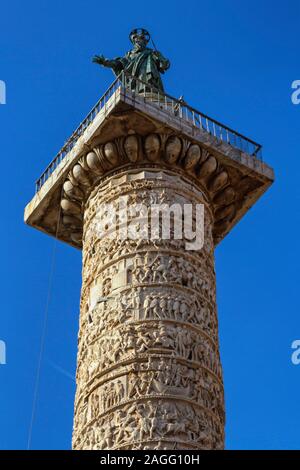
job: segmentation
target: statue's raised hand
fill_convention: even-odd
[[[92,60],[93,62],[98,64],[101,65],[106,65],[107,61],[103,55],[95,55]]]

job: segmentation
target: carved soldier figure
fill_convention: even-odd
[[[92,393],[92,414],[95,418],[98,415],[99,411],[99,397],[97,392],[96,391],[93,395]]]
[[[189,311],[187,304],[185,302],[181,302],[180,307],[181,320],[183,321],[187,321],[190,316],[192,314]],[[188,315],[189,313],[190,315]]]
[[[114,435],[115,427],[110,420],[109,420],[104,428],[103,438],[102,443],[102,448],[106,448],[110,449],[112,446],[112,440]]]
[[[165,317],[166,315],[167,305],[167,301],[165,297],[163,297],[160,299],[159,306],[161,314],[161,317]]]
[[[176,296],[173,303],[173,307],[174,317],[175,319],[179,319],[180,305],[179,298],[177,297]]]
[[[139,376],[136,374],[132,374],[129,376],[128,383],[129,381],[128,388],[128,399],[132,398],[135,395],[140,396],[139,387]]]
[[[115,399],[115,404],[119,403],[123,398],[124,396],[125,391],[124,386],[121,380],[120,379],[116,381]]]
[[[139,439],[143,441],[144,436],[148,437],[149,436],[150,428],[150,422],[149,411],[146,412],[146,409],[142,406],[138,406],[137,410],[137,414],[138,426],[140,433]]]
[[[154,269],[153,278],[153,282],[161,282],[163,281],[168,282],[167,274],[168,270],[166,265],[163,259],[163,257],[159,256],[157,256],[154,261],[153,261],[149,267],[150,269],[151,267]]]
[[[152,300],[150,296],[146,296],[144,300],[143,306],[144,312],[144,318],[148,318],[149,314],[150,314],[150,310],[151,300]]]
[[[164,348],[173,348],[174,346],[174,341],[172,329],[168,328],[164,323],[159,323],[158,329],[159,330],[154,332],[155,341],[154,344],[157,345],[161,345],[163,349]]]
[[[154,317],[160,318],[158,310],[159,301],[157,297],[154,297],[151,302],[149,309],[152,314],[152,318],[156,318]]]
[[[156,413],[149,418],[150,422],[149,436],[151,440],[152,439],[154,434],[158,434],[159,426],[159,420],[156,415]]]

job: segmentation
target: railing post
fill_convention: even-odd
[[[199,126],[202,131],[202,117],[200,113],[198,116],[199,122]]]

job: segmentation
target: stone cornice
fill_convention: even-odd
[[[200,145],[188,139],[183,138],[173,133],[152,133],[145,136],[134,134],[121,138],[116,139],[95,147],[80,158],[69,173],[63,187],[63,194],[61,205],[63,215],[62,223],[66,230],[69,230],[71,239],[74,244],[81,248],[82,225],[84,206],[89,194],[107,175],[111,175],[118,171],[136,169],[141,171],[145,169],[151,170],[172,170],[190,179],[207,195],[209,204],[214,213],[214,237],[216,241],[220,238],[235,217],[239,208],[241,190],[246,189],[248,192],[253,184],[249,178],[243,183],[243,178],[237,182],[232,179],[225,166],[220,163],[218,159]]]
[[[272,183],[274,178],[272,169],[262,162],[251,156],[236,149],[224,142],[217,141],[214,136],[183,121],[164,110],[144,102],[142,98],[125,96],[121,92],[117,92],[78,140],[75,146],[60,164],[26,208],[25,213],[26,223],[47,233],[77,248],[81,248],[82,216],[83,205],[89,193],[103,178],[126,169],[144,170],[148,169],[173,171],[195,183],[207,193],[215,216],[214,233],[215,244],[219,242],[243,216]],[[180,151],[171,157],[172,140],[174,145],[180,141]],[[136,151],[131,149],[135,141],[137,145]],[[156,151],[151,148],[151,139],[153,147],[158,147]],[[64,198],[61,210],[60,204]]]

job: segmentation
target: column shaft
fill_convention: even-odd
[[[215,292],[214,249],[212,234],[213,219],[206,195],[189,179],[174,171],[147,168],[143,170],[129,170],[102,179],[90,195],[85,205],[83,243],[83,277],[81,305],[73,445],[74,449],[201,449],[224,448],[224,408],[222,374],[219,356],[218,333]],[[169,239],[126,239],[109,237],[109,227],[105,234],[99,232],[99,214],[108,203],[117,209],[120,200],[126,198],[128,206],[140,203],[146,205],[149,214],[153,204],[204,205],[204,247],[196,251],[186,249],[186,240],[174,239],[174,229]]]

